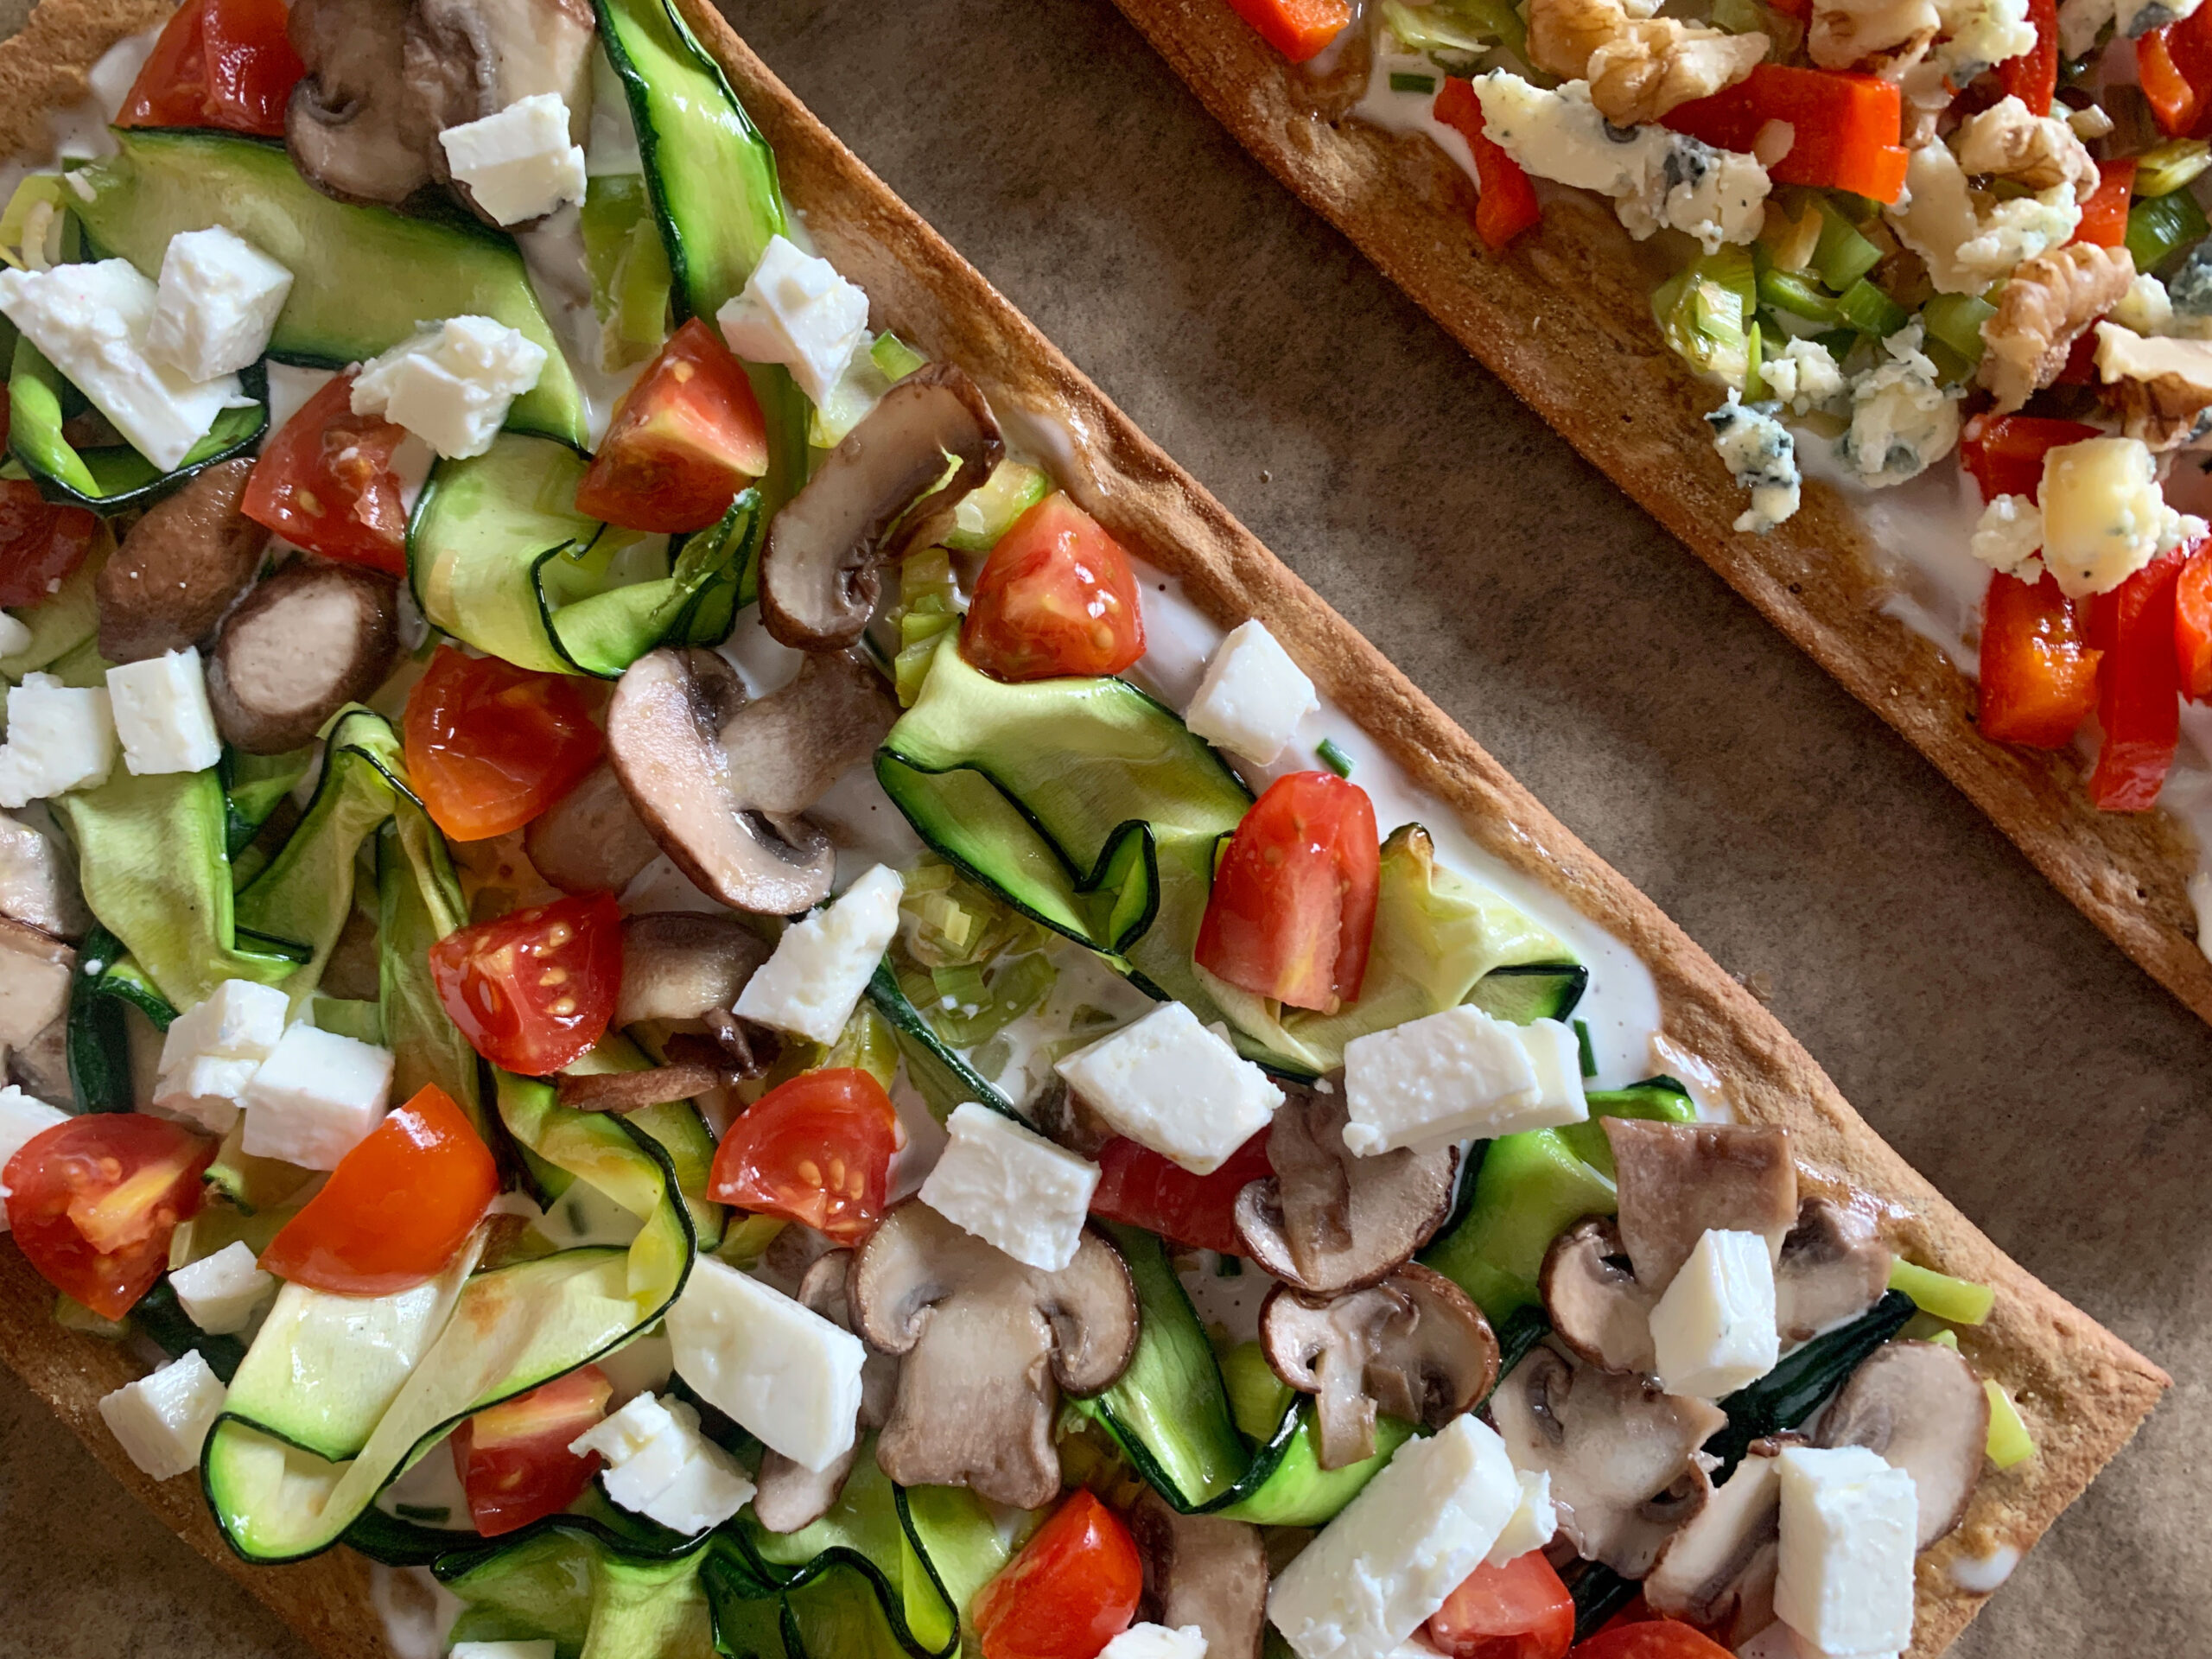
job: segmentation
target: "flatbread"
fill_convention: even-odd
[[[1223,626],[1259,616],[1333,699],[1489,850],[1562,896],[1644,957],[1658,981],[1668,1036],[1713,1066],[1740,1117],[1789,1127],[1800,1160],[1863,1189],[1889,1206],[1896,1247],[1918,1261],[1996,1287],[1997,1306],[1988,1325],[1961,1335],[1967,1353],[2018,1399],[2041,1454],[2009,1471],[1986,1471],[1961,1530],[1921,1558],[1916,1656],[1946,1648],[1984,1599],[1955,1586],[1948,1563],[2011,1545],[2024,1553],[2132,1435],[2170,1382],[2161,1370],[2012,1262],[1879,1139],[1775,1018],[1631,885],[1590,851],[1169,458],[800,105],[702,0],[677,2],[775,149],[782,178],[822,252],[871,296],[873,321],[969,372],[1020,441],[1043,447],[1061,482],[1135,554],[1181,579],[1191,599]],[[130,1464],[97,1416],[96,1400],[133,1373],[116,1347],[54,1325],[51,1294],[10,1248],[0,1249],[0,1351],[126,1484],[332,1659],[382,1653],[363,1562],[342,1551],[295,1568],[248,1568],[227,1551],[190,1482],[152,1483]],[[85,7],[97,0],[44,0],[41,13]],[[0,78],[25,41],[0,45]]]

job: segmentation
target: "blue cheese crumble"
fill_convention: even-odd
[[[1763,359],[1759,372],[1766,393],[1791,414],[1804,415],[1840,398],[1847,389],[1840,366],[1827,346],[1812,339],[1791,339],[1781,351]]]
[[[1851,427],[1838,442],[1838,453],[1862,484],[1872,488],[1894,486],[1915,478],[1954,449],[1961,429],[1956,392],[1944,390],[1935,365],[1921,349],[1924,333],[1918,321],[1883,341],[1886,360],[1862,372],[1851,384]]]
[[[1738,486],[1749,493],[1751,505],[1733,523],[1737,532],[1766,533],[1794,515],[1800,506],[1802,481],[1791,434],[1777,419],[1757,408],[1742,406],[1738,393],[1732,389],[1725,404],[1704,417],[1713,429],[1714,448]]]

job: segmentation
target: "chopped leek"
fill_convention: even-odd
[[[1999,1470],[2010,1468],[2037,1455],[2037,1448],[2013,1400],[2000,1383],[1993,1379],[1985,1379],[1983,1386],[1990,1404],[1990,1420],[1986,1450],[1990,1461]]]
[[[918,697],[944,632],[958,626],[962,607],[949,555],[942,548],[928,548],[909,555],[900,567],[900,595],[893,616],[899,633],[900,647],[894,664],[894,688],[902,707],[911,707]]]
[[[1857,332],[1877,339],[1885,339],[1908,326],[1911,314],[1869,281],[1862,277],[1845,290],[1837,302],[1840,319]]]
[[[1046,940],[1045,931],[956,872],[950,864],[926,858],[906,878],[901,905],[906,952],[925,969],[986,964],[1002,953],[1020,954],[1039,950]]]
[[[1332,740],[1325,738],[1317,745],[1316,754],[1324,765],[1341,778],[1349,779],[1353,772],[1353,761]]]
[[[1817,324],[1832,327],[1839,319],[1838,302],[1807,277],[1771,267],[1760,272],[1758,280],[1758,299],[1764,307]]]
[[[590,178],[579,222],[594,311],[600,321],[601,366],[611,371],[645,361],[658,348],[665,334],[671,278],[664,245],[641,174],[618,174]]]
[[[1812,267],[1829,290],[1839,293],[1845,292],[1880,263],[1882,251],[1830,202],[1821,203],[1823,226],[1813,256]]]
[[[909,971],[901,975],[901,986],[922,1017],[950,1047],[965,1050],[988,1043],[1014,1020],[1044,1001],[1057,980],[1057,970],[1042,951],[1033,951],[1014,957],[988,974],[976,963],[962,963],[929,969],[925,976]]]
[[[887,380],[895,383],[925,365],[928,359],[889,331],[876,336],[868,353],[877,368]]]
[[[1983,324],[1996,314],[1996,307],[1975,296],[1961,294],[1939,294],[1929,299],[1921,312],[1928,340],[1941,343],[1957,354],[1969,370],[1979,363],[1985,347],[1981,330]]]
[[[1986,1320],[1993,1306],[1994,1294],[1992,1287],[1918,1266],[1898,1256],[1892,1262],[1889,1281],[1891,1287],[1905,1293],[1920,1309],[1951,1323],[1977,1325]]]
[[[2129,211],[2125,242],[2139,272],[2151,272],[2175,253],[2202,239],[2212,229],[2203,211],[2190,193],[2182,189],[2169,194],[2136,201]]]
[[[1732,247],[1699,259],[1656,289],[1652,301],[1655,317],[1669,346],[1700,372],[1713,376],[1731,385],[1744,388],[1751,367],[1746,327],[1756,304],[1757,282],[1752,256],[1746,248]]]
[[[1599,1070],[1592,1034],[1587,1021],[1576,1018],[1571,1023],[1577,1039],[1580,1073],[1585,1079],[1595,1078]]]
[[[63,178],[58,174],[33,173],[23,178],[0,213],[0,259],[21,270],[44,270],[68,257],[72,251],[73,222],[67,211]]]
[[[2132,189],[2138,199],[2153,199],[2167,196],[2185,187],[2212,166],[2212,144],[2202,139],[2171,139],[2140,155]]]
[[[1406,52],[1426,57],[1447,73],[1471,73],[1491,48],[1502,43],[1510,46],[1525,40],[1525,27],[1510,5],[1478,0],[1440,0],[1440,3],[1409,5],[1402,0],[1386,0],[1381,12],[1386,27]],[[1433,91],[1435,87],[1400,86],[1394,74],[1391,84],[1395,91]]]
[[[962,499],[955,509],[955,528],[944,537],[944,546],[960,552],[988,553],[1007,529],[1028,509],[1052,492],[1050,478],[1039,468],[1018,461],[1002,461],[982,486]]]

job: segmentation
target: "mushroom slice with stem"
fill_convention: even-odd
[[[729,1070],[691,1058],[641,1070],[559,1076],[555,1079],[557,1104],[575,1110],[621,1115],[663,1103],[691,1099],[732,1080]]]
[[[402,73],[413,118],[425,138],[423,156],[437,181],[453,185],[457,196],[488,224],[499,225],[452,176],[439,131],[496,113],[521,99],[550,92],[561,96],[569,113],[570,142],[582,145],[587,137],[590,106],[590,55],[596,33],[593,9],[587,0],[414,0],[404,29]]]
[[[0,916],[61,939],[79,939],[89,929],[92,919],[81,895],[71,856],[60,839],[13,817],[0,813]]]
[[[847,1284],[857,1332],[869,1345],[899,1357],[895,1399],[875,1448],[879,1465],[896,1484],[965,1485],[992,1501],[1029,1510],[1052,1501],[1061,1488],[1061,1469],[1052,1433],[1061,1391],[1088,1395],[1112,1385],[1133,1356],[1139,1327],[1138,1305],[1127,1267],[1109,1243],[1086,1230],[1071,1265],[1053,1274],[1026,1267],[916,1200],[896,1207],[859,1249]]]
[[[1770,1127],[1721,1123],[1683,1123],[1608,1116],[1601,1120],[1614,1158],[1618,1193],[1618,1228],[1637,1280],[1656,1297],[1662,1294],[1707,1230],[1751,1231],[1766,1236],[1771,1254],[1797,1217],[1796,1175],[1786,1130]]]
[[[415,0],[292,0],[286,32],[307,71],[293,89],[286,111],[285,140],[292,162],[307,181],[327,195],[350,203],[397,204],[431,181],[425,146],[435,148],[434,131],[426,130],[411,102],[403,75],[404,35]]]
[[[1264,1300],[1260,1319],[1260,1340],[1272,1370],[1290,1388],[1317,1396],[1315,1420],[1317,1459],[1323,1471],[1339,1468],[1374,1455],[1377,1412],[1437,1429],[1480,1401],[1496,1379],[1500,1349],[1482,1312],[1455,1283],[1428,1268],[1409,1262],[1380,1282],[1322,1300],[1280,1285]]]
[[[620,892],[658,855],[659,846],[638,817],[612,766],[603,760],[570,791],[529,823],[524,832],[524,849],[533,868],[546,882],[565,893]]]
[[[772,636],[786,645],[812,651],[845,648],[859,639],[880,596],[881,569],[912,548],[927,546],[944,533],[961,499],[985,481],[1004,452],[1000,432],[982,395],[963,372],[951,364],[933,363],[901,379],[850,432],[770,524],[760,574],[761,617]]]
[[[1799,1344],[1863,1313],[1886,1292],[1893,1257],[1870,1217],[1859,1210],[1824,1198],[1810,1197],[1801,1203],[1796,1221],[1784,1238],[1776,1269],[1777,1324],[1783,1343]]]
[[[1816,1441],[1822,1446],[1862,1446],[1912,1475],[1918,1506],[1917,1549],[1925,1549],[1953,1530],[1962,1518],[1980,1478],[1986,1449],[1990,1410],[1988,1395],[1969,1363],[1954,1347],[1926,1341],[1892,1341],[1878,1348],[1854,1370],[1821,1417]]]
[[[693,1021],[732,1007],[744,986],[771,952],[769,945],[736,918],[689,912],[667,912],[632,915],[622,921],[622,975],[613,1023],[626,1027],[649,1020]]]
[[[1699,1449],[1728,1420],[1711,1403],[1666,1394],[1652,1382],[1583,1364],[1540,1344],[1491,1395],[1490,1408],[1516,1470],[1548,1473],[1561,1529],[1584,1558],[1602,1562],[1628,1579],[1644,1577],[1670,1535],[1702,1510],[1710,1491],[1710,1460]]]
[[[1618,1228],[1609,1217],[1590,1217],[1556,1238],[1545,1255],[1540,1275],[1541,1294],[1555,1337],[1580,1359],[1609,1371],[1648,1376],[1656,1372],[1656,1357],[1649,1319],[1656,1298],[1640,1283],[1628,1261]]]
[[[1196,1624],[1205,1639],[1207,1659],[1261,1659],[1269,1573],[1264,1543],[1255,1524],[1210,1515],[1181,1515],[1147,1487],[1126,1517],[1142,1565],[1143,1592],[1140,1617],[1174,1630]]]
[[[790,1533],[812,1523],[835,1505],[861,1448],[858,1434],[852,1447],[818,1472],[773,1450],[763,1449],[753,1507],[760,1522],[772,1532]],[[847,1293],[852,1251],[836,1249],[814,1260],[801,1279],[795,1299],[812,1311],[849,1332],[854,1326]],[[896,1388],[898,1364],[889,1357],[871,1348],[863,1362],[857,1424],[862,1431],[881,1427],[889,1415]]]
[[[151,509],[124,535],[118,548],[95,578],[99,654],[112,664],[144,660],[195,645],[213,632],[228,609],[251,584],[259,571],[270,532],[239,511],[253,461],[242,458],[218,463],[198,473]]]
[[[1235,1212],[1237,1231],[1249,1255],[1271,1275],[1309,1294],[1325,1296],[1378,1282],[1402,1267],[1433,1235],[1450,1213],[1459,1154],[1455,1147],[1422,1154],[1403,1148],[1368,1157],[1351,1154],[1342,1140],[1348,1117],[1344,1092],[1311,1093],[1293,1090],[1274,1119],[1268,1150],[1274,1177],[1249,1184],[1239,1193]]]
[[[1726,1480],[1714,1489],[1702,1509],[1665,1541],[1641,1588],[1653,1612],[1726,1633],[1731,1645],[1771,1623],[1773,1591],[1779,1558],[1779,1485],[1777,1442],[1756,1441]]]

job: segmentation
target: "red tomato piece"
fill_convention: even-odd
[[[606,747],[580,682],[569,677],[526,670],[494,658],[476,658],[450,645],[442,645],[408,698],[403,725],[409,776],[429,815],[449,838],[467,842],[504,835],[527,823],[574,788],[597,764]]]
[[[2101,435],[2101,429],[2078,422],[2015,415],[1980,415],[1967,421],[1959,447],[1963,467],[1978,482],[1985,502],[2005,493],[2038,499],[2044,455],[2051,449]]]
[[[1198,1176],[1136,1141],[1118,1136],[1107,1141],[1096,1156],[1102,1174],[1090,1205],[1090,1212],[1105,1219],[1137,1225],[1183,1245],[1236,1255],[1244,1253],[1233,1219],[1236,1198],[1244,1185],[1275,1174],[1267,1154],[1268,1133],[1265,1128],[1237,1149],[1214,1173]]]
[[[1572,1649],[1569,1659],[1733,1659],[1729,1650],[1687,1624],[1669,1619],[1656,1619],[1609,1627]]]
[[[1983,735],[1995,741],[2050,748],[2065,747],[2096,705],[2100,652],[2087,647],[2074,605],[2047,574],[2032,584],[1999,572],[1993,575],[1987,593],[1980,652],[1978,722]]]
[[[715,1201],[802,1223],[844,1244],[857,1244],[875,1230],[887,1205],[890,1160],[897,1143],[896,1111],[882,1085],[868,1072],[855,1068],[829,1068],[803,1074],[775,1087],[732,1123],[715,1154],[707,1192]]]
[[[2181,570],[2196,546],[2162,556],[2128,577],[2119,588],[2091,601],[2089,642],[2105,654],[2099,669],[2098,713],[2103,736],[2088,789],[2092,800],[2103,811],[2144,811],[2153,806],[2177,748],[2181,681],[2176,652],[2176,592]]]
[[[765,419],[744,369],[719,337],[701,319],[692,318],[678,328],[618,404],[603,442],[575,494],[578,511],[607,523],[646,531],[679,533],[715,524],[747,484],[767,472],[769,461]]]
[[[2113,248],[2125,245],[2133,185],[2138,168],[2136,158],[2099,161],[2100,182],[2098,188],[2082,207],[2080,220],[2072,242]]]
[[[327,1181],[279,1231],[259,1260],[263,1268],[287,1281],[339,1294],[373,1296],[407,1289],[433,1278],[452,1260],[500,1190],[494,1158],[464,1112],[436,1085],[427,1085],[343,1156]]]
[[[0,607],[33,606],[48,599],[81,563],[99,526],[97,516],[86,509],[48,504],[29,480],[0,480]]]
[[[106,1319],[121,1319],[167,1268],[170,1237],[177,1224],[197,1213],[202,1200],[201,1173],[214,1159],[216,1144],[172,1122],[133,1112],[79,1116],[48,1128],[25,1143],[0,1171],[0,1185],[7,1188],[6,1213],[16,1243],[29,1263],[54,1287]]]
[[[1711,96],[1681,105],[1662,118],[1663,124],[1719,148],[1750,151],[1761,129],[1772,120],[1789,123],[1795,132],[1790,149],[1768,172],[1777,182],[1845,189],[1881,202],[1895,202],[1903,188],[1908,155],[1901,143],[1901,98],[1897,84],[1875,76],[1762,63],[1744,79]]]
[[[2194,702],[2212,698],[2212,549],[2199,548],[2189,556],[2176,587],[2176,648],[2182,694]]]
[[[2026,16],[2037,30],[2037,45],[2031,50],[1999,64],[1996,71],[2002,94],[2019,97],[2033,116],[2048,116],[2055,94],[2059,60],[2058,0],[2028,0]]]
[[[123,105],[116,124],[125,128],[153,126],[212,127],[272,137],[283,137],[285,109],[294,86],[304,74],[304,65],[287,36],[288,8],[283,0],[188,0],[170,17]]]
[[[602,1037],[614,1009],[622,968],[620,906],[611,893],[577,895],[459,930],[438,941],[428,952],[434,983],[448,1014],[480,1053],[505,1070],[525,1076],[549,1076],[584,1054]]]
[[[1135,581],[1126,554],[1116,541],[1065,493],[1055,493],[1028,509],[1001,536],[980,575],[962,636],[962,650],[972,665],[1001,681],[1018,683],[1064,676],[1105,676],[1122,672],[1144,654],[1144,632]]]
[[[572,1442],[603,1420],[613,1390],[610,1380],[597,1365],[586,1364],[521,1395],[478,1412],[463,1421],[450,1438],[454,1466],[465,1491],[471,1519],[480,1535],[496,1537],[567,1509],[581,1494],[601,1465],[598,1452],[578,1456],[569,1450]]]
[[[969,1614],[985,1659],[1093,1659],[1108,1641],[1130,1625],[1142,1588],[1142,1567],[1126,1526],[1088,1490],[1079,1489],[1068,1497],[1015,1556],[974,1599]]]
[[[1217,868],[1193,954],[1201,966],[1235,986],[1294,1006],[1332,1014],[1357,995],[1369,955],[1379,881],[1379,844],[1372,805],[1363,789],[1330,772],[1289,773],[1269,786],[1240,823]]]
[[[2194,13],[2188,19],[2149,31],[2136,41],[2139,78],[2159,127],[2170,136],[2178,137],[2212,137],[2212,20]]]
[[[1446,77],[1433,108],[1436,118],[1457,130],[1468,143],[1477,169],[1479,200],[1475,218],[1476,230],[1486,245],[1496,251],[1541,219],[1541,209],[1527,174],[1508,152],[1487,137],[1481,105],[1469,81]]]
[[[1450,1659],[1563,1659],[1573,1643],[1576,1612],[1571,1593],[1541,1551],[1531,1550],[1499,1567],[1481,1564],[1451,1595],[1427,1624],[1427,1641]]]
[[[382,416],[353,415],[349,400],[354,377],[351,372],[335,377],[296,411],[265,444],[248,480],[240,509],[247,517],[299,545],[324,556],[360,563],[397,576],[406,575],[406,512],[391,459],[407,433]]]
[[[1350,0],[1229,0],[1232,9],[1273,48],[1292,62],[1303,63],[1319,54],[1350,23],[1353,14]]]

